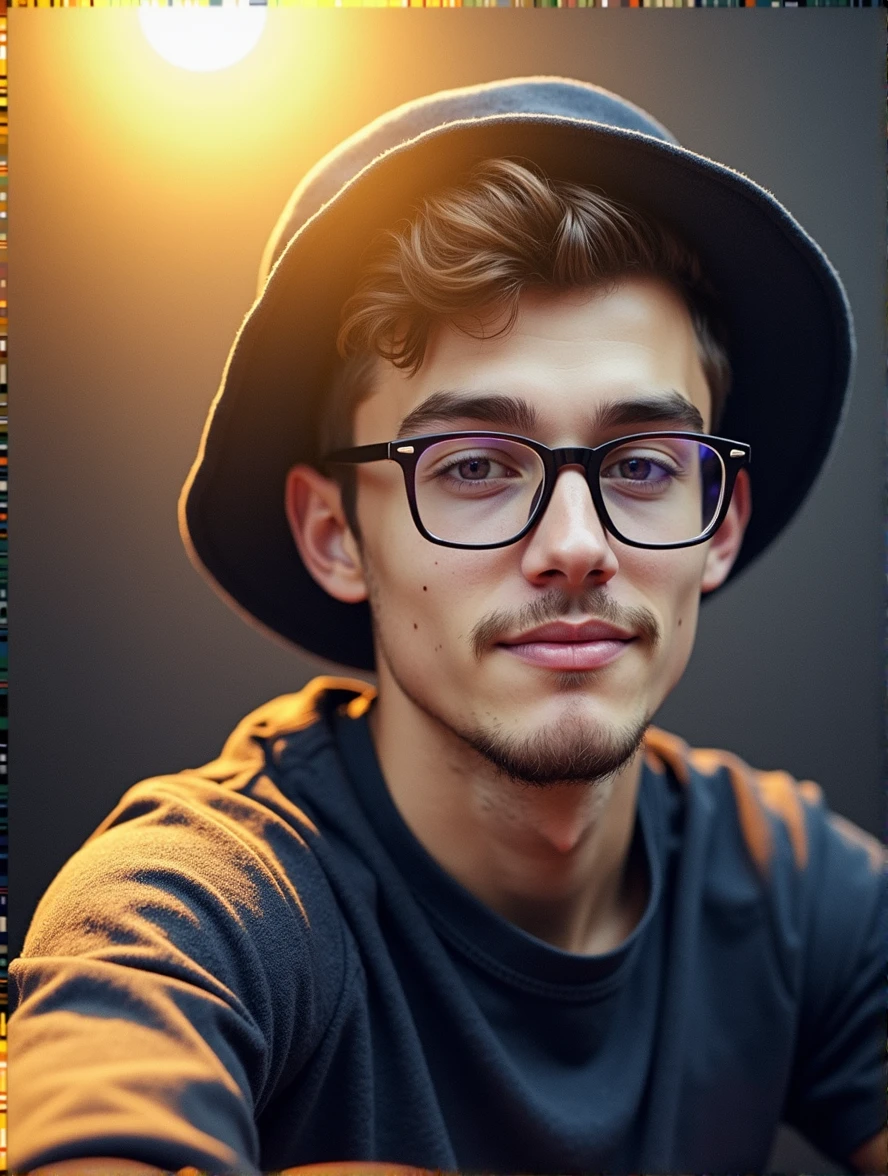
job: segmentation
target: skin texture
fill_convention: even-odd
[[[671,551],[642,550],[623,545],[603,531],[581,470],[563,469],[544,517],[525,538],[510,546],[487,551],[447,549],[423,539],[410,518],[400,468],[384,461],[359,467],[357,508],[362,537],[360,548],[344,523],[337,486],[305,466],[291,470],[287,492],[289,519],[304,560],[319,583],[340,600],[371,600],[380,688],[370,727],[390,793],[409,827],[442,866],[484,902],[525,930],[567,951],[598,952],[615,948],[629,933],[644,909],[647,881],[630,851],[641,762],[633,755],[652,715],[680,677],[692,650],[700,595],[723,581],[738,550],[749,509],[748,483],[742,479],[726,523],[708,544]],[[643,429],[684,427],[679,420],[595,428],[595,414],[607,403],[674,390],[709,423],[709,396],[689,315],[681,299],[660,280],[634,278],[613,288],[525,294],[516,324],[508,334],[478,340],[447,324],[434,332],[421,369],[411,377],[380,360],[374,393],[357,408],[354,444],[387,441],[397,435],[403,419],[436,391],[520,396],[537,411],[536,438],[551,446],[599,443]],[[605,618],[638,635],[615,662],[595,671],[566,674],[523,663],[497,643],[546,620]],[[482,416],[440,422],[441,429],[503,426]]]

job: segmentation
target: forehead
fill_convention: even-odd
[[[615,286],[564,292],[530,291],[522,295],[514,327],[502,335],[492,335],[503,322],[486,322],[487,338],[479,339],[447,324],[432,333],[422,366],[413,377],[380,360],[374,392],[357,408],[354,431],[355,444],[386,440],[397,436],[487,424],[492,428],[528,433],[547,443],[591,443],[603,410],[625,402],[630,411],[617,417],[622,425],[632,424],[631,401],[679,396],[698,411],[706,428],[709,420],[709,395],[700,360],[694,328],[684,301],[669,285],[654,278],[625,279]],[[523,401],[531,411],[506,428],[500,416],[491,409],[487,419],[483,401],[506,398]],[[472,398],[470,413],[428,411],[428,406]]]

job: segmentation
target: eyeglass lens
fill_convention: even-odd
[[[418,513],[426,530],[438,539],[470,546],[508,541],[524,528],[543,491],[545,469],[539,453],[521,443],[499,439],[462,437],[438,442],[423,451],[416,466],[415,487]],[[707,444],[685,439],[650,435],[610,450],[603,459],[599,479],[604,504],[615,529],[629,541],[655,545],[687,542],[704,534],[719,510],[725,483],[724,465],[718,452]]]

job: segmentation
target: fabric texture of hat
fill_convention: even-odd
[[[840,422],[851,379],[854,345],[850,310],[840,280],[821,249],[773,196],[743,175],[681,147],[664,127],[636,106],[598,87],[567,78],[518,78],[438,93],[397,108],[348,139],[312,169],[295,191],[269,241],[260,276],[261,292],[235,339],[193,466],[180,497],[180,527],[190,557],[225,599],[247,618],[323,660],[363,670],[374,669],[369,605],[339,603],[315,582],[301,561],[284,513],[285,474],[294,464],[317,462],[316,417],[332,373],[341,307],[356,286],[362,254],[379,231],[412,214],[423,195],[459,182],[478,161],[501,156],[532,161],[551,178],[587,184],[669,226],[694,248],[719,299],[727,330],[733,384],[718,433],[751,444],[753,514],[730,580],[771,543],[796,513],[823,465]]]

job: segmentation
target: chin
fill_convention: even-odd
[[[589,784],[611,777],[630,763],[638,752],[651,718],[650,713],[633,708],[634,713],[610,714],[591,697],[588,706],[574,694],[569,708],[559,707],[556,714],[529,714],[522,708],[504,713],[498,708],[483,708],[484,716],[500,715],[482,722],[470,720],[449,724],[457,736],[500,773],[517,782],[540,787],[566,783]]]
[[[544,724],[534,730],[511,734],[496,728],[461,730],[457,734],[499,773],[516,782],[539,788],[566,783],[587,784],[609,779],[632,761],[639,750],[649,722],[648,716],[621,725],[584,720],[582,716],[568,715],[558,722]]]

